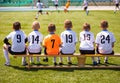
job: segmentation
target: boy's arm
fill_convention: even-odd
[[[8,41],[8,39],[6,38],[2,41],[7,45],[11,45]]]
[[[25,43],[27,43],[28,42],[28,38],[25,38]]]
[[[112,44],[112,49],[114,46],[114,41]]]

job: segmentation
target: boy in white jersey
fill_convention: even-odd
[[[26,35],[25,35],[23,31],[19,30],[21,29],[21,25],[20,22],[17,22],[13,23],[13,30],[15,31],[12,32],[7,36],[6,37],[4,40],[4,44],[5,43],[3,47],[4,47],[3,52],[4,52],[4,56],[6,60],[6,61],[5,65],[8,66],[10,65],[10,61],[9,57],[8,52],[13,55],[24,54],[26,54],[26,48],[25,44],[27,41]],[[22,65],[27,65],[26,60],[25,62],[25,57],[23,57],[22,60]],[[13,45],[10,44],[8,40],[11,40],[12,44]]]
[[[102,21],[101,23],[101,27],[102,31],[97,34],[95,44],[96,42],[97,53],[102,54],[114,54],[113,48],[114,46],[115,38],[113,34],[114,33],[112,33],[107,30],[108,26],[108,22],[106,21]],[[104,63],[105,62],[107,65],[108,61],[108,57],[105,57]],[[100,59],[98,56],[98,63],[100,63]]]
[[[113,0],[113,1],[115,4],[115,8],[114,13],[118,12],[117,11],[118,8],[120,11],[119,4],[119,0]]]
[[[61,33],[61,39],[62,43],[61,50],[61,54],[65,54],[63,55],[69,54],[67,55],[71,54],[69,55],[74,54],[75,50],[76,47],[75,47],[77,40],[76,33],[70,29],[73,27],[73,26],[71,21],[69,20],[65,20],[64,24],[64,28],[67,29],[65,31]],[[68,57],[68,64],[71,65],[72,64],[71,59],[72,58]],[[62,65],[62,59],[61,57],[61,61],[60,65]]]
[[[37,9],[38,7],[38,11],[35,18],[36,19],[38,19],[39,15],[40,12],[41,16],[43,14],[43,10],[42,10],[44,5],[43,2],[42,4],[40,0],[38,0],[37,4],[36,5]],[[48,12],[44,12],[47,14],[48,14]]]
[[[58,0],[54,0],[54,4],[57,11],[58,5]]]
[[[91,29],[90,24],[86,23],[85,22],[83,26],[83,29],[82,33],[81,31],[79,35],[80,39],[79,37],[80,41],[80,49],[79,49],[81,54],[95,54],[94,43],[94,35],[91,31],[90,33],[90,27]],[[97,65],[97,63],[94,59],[94,57],[92,57],[93,65]]]
[[[38,21],[34,21],[32,25],[33,32],[32,30],[31,34],[30,32],[28,36],[28,41],[29,45],[28,48],[28,52],[31,54],[41,54],[41,52],[42,48],[40,44],[42,44],[43,36],[38,30],[40,29],[40,25]],[[33,58],[33,57],[32,56],[30,60],[32,65],[33,63],[34,65]],[[40,64],[40,60],[38,56],[37,59],[37,64]]]
[[[84,0],[84,4],[83,2],[84,7],[84,11],[86,11],[86,15],[90,14],[89,13],[88,8],[88,1],[86,0]]]

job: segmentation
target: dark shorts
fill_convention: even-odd
[[[119,7],[119,4],[116,4],[116,7]]]
[[[66,54],[61,51],[59,52],[63,55],[73,55],[75,53]]]
[[[55,4],[55,7],[58,7],[58,4]]]
[[[33,53],[29,52],[29,54],[41,54],[41,51],[37,53]]]
[[[11,47],[8,47],[8,50],[10,54],[15,55],[26,54],[26,49],[22,52],[13,52],[11,49]]]
[[[84,10],[87,10],[88,7],[84,7]]]
[[[37,11],[41,13],[42,13],[42,10]]]
[[[95,54],[95,50],[79,50],[81,54]]]
[[[97,54],[101,54],[98,49],[98,47],[96,50]],[[111,53],[107,54],[108,55],[112,54],[113,56],[114,52],[113,50]]]

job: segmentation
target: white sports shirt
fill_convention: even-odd
[[[115,4],[119,4],[119,0],[114,0]]]
[[[95,43],[98,44],[99,47],[98,48],[99,52],[103,54],[107,54],[112,53],[112,44],[113,42],[114,44],[115,40],[113,33],[110,32],[106,30],[107,31],[102,31],[97,34]]]
[[[79,35],[80,39],[79,37],[80,41],[80,50],[94,50],[94,34],[92,32],[86,31],[82,31],[82,33],[81,31]]]
[[[29,33],[28,38],[29,45],[28,48],[29,52],[34,53],[38,53],[42,50],[41,45],[43,39],[43,35],[38,31],[31,31],[33,32]]]
[[[70,30],[67,30],[61,33],[62,48],[61,46],[61,49],[62,53],[67,54],[71,54],[75,52],[75,47],[76,49],[75,44],[77,41],[76,33],[74,31]]]
[[[11,50],[14,52],[23,52],[25,49],[25,40],[26,36],[23,31],[19,30],[17,30],[12,32],[6,37],[9,41],[10,38],[12,42]]]
[[[43,3],[37,2],[36,7],[38,7],[38,10],[42,10],[43,6]]]
[[[86,0],[84,0],[84,7],[88,7],[88,1]]]
[[[58,0],[54,0],[54,4],[57,5],[58,5]]]

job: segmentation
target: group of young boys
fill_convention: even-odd
[[[25,53],[34,54],[41,54],[42,50],[42,47],[44,47],[44,54],[49,55],[47,56],[54,55],[54,60],[53,58],[54,65],[58,65],[58,64],[56,60],[56,56],[61,54],[64,55],[73,55],[75,52],[76,48],[77,38],[76,33],[72,30],[73,24],[72,26],[72,21],[68,20],[65,20],[64,25],[65,31],[62,32],[60,36],[56,34],[55,35],[56,28],[55,24],[52,23],[48,25],[48,29],[49,33],[44,39],[43,36],[39,31],[40,27],[40,23],[38,21],[34,21],[32,25],[33,32],[32,30],[31,34],[30,32],[27,38],[25,34],[21,29],[21,26],[20,22],[17,22],[13,23],[13,29],[14,31],[9,34],[9,35],[5,37],[4,42],[3,50],[6,61],[5,65],[8,66],[10,65],[10,61],[9,57],[8,52],[13,55],[22,54],[27,54]],[[115,39],[113,34],[107,30],[108,26],[108,22],[106,21],[101,21],[100,28],[101,26],[102,31],[97,34],[96,39],[95,41],[94,38],[94,34],[89,30],[91,29],[90,24],[86,23],[83,24],[83,30],[79,35],[80,46],[79,48],[80,54],[93,54],[97,53],[102,54],[114,54],[113,48],[114,46]],[[100,59],[98,56],[98,61],[96,61],[94,57],[92,57],[93,65],[101,64],[100,63]],[[22,60],[22,65],[27,65],[25,57],[23,57]],[[59,60],[59,65],[63,65],[63,61],[61,56]],[[71,65],[72,63],[72,61],[70,57],[68,57],[68,64]],[[31,64],[35,64],[34,63],[33,57],[30,58]],[[43,60],[43,61],[48,62],[48,57],[46,56]],[[40,64],[40,60],[38,56],[37,59],[37,64]],[[108,63],[108,57],[105,57],[105,63]],[[96,52],[95,50],[94,43],[96,43]],[[9,43],[9,40],[13,41],[12,42],[12,44]],[[28,46],[26,45],[27,41],[29,45]]]

